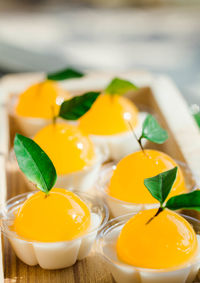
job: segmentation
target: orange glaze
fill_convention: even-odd
[[[80,126],[84,131],[90,134],[99,135],[110,135],[122,133],[131,130],[127,122],[128,120],[132,124],[132,128],[136,126],[138,122],[138,111],[135,105],[128,99],[119,95],[115,95],[101,94],[94,103],[90,110],[84,115],[79,119]]]
[[[88,229],[90,225],[90,212],[87,206],[78,196],[71,192],[63,189],[52,189],[47,197],[42,191],[36,193],[26,200],[17,213],[12,229],[20,236],[26,239],[35,241],[48,242],[66,241],[71,240],[83,235]]]
[[[120,260],[131,265],[142,268],[161,269],[170,268],[185,264],[186,263],[193,259],[197,251],[198,244],[196,235],[191,225],[182,217],[174,212],[166,209],[153,219],[150,223],[146,224],[151,217],[155,215],[158,209],[153,209],[149,210],[145,210],[132,217],[124,226],[119,236],[117,243],[117,253]]]
[[[77,126],[66,124],[68,123],[57,123],[46,126],[42,129],[35,135],[34,140],[41,148],[45,151],[52,161],[56,169],[58,175],[66,174],[78,171],[83,169],[84,167],[93,165],[95,158],[94,146],[88,136],[81,131]]]
[[[49,80],[39,83],[33,85],[20,95],[16,108],[16,113],[20,116],[25,117],[40,118],[49,119],[53,118],[53,116],[57,115],[59,111],[60,105],[64,99],[70,98],[70,94],[58,87],[57,83]]]
[[[157,203],[158,201],[152,197],[148,190],[144,185],[144,179],[151,177],[173,168],[173,167],[177,166],[176,162],[169,156],[162,152],[154,150],[145,150],[145,155],[143,151],[138,151],[131,154],[122,159],[117,165],[116,169],[115,169],[109,185],[107,191],[109,195],[123,201],[135,203]],[[180,168],[178,168],[177,178],[169,195],[169,197],[173,196],[178,194],[187,192],[182,172]]]

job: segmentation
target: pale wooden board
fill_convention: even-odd
[[[0,94],[0,208],[5,203],[7,196],[6,172],[6,161],[5,161],[8,155],[9,143],[8,121],[8,118],[6,106],[6,91],[2,88],[1,87]],[[3,259],[3,255],[2,238],[1,231],[0,233],[0,283],[4,283],[4,276]]]
[[[6,173],[6,160],[5,156],[1,155],[0,156],[0,206],[2,206],[4,204],[7,197],[7,190]]]
[[[6,177],[6,164],[5,160],[8,155],[9,141],[8,122],[8,118],[5,105],[6,105],[6,93],[1,87],[0,96],[0,208],[5,203],[6,199],[7,192]],[[3,255],[2,238],[1,231],[0,233],[0,283],[4,283],[4,276],[3,259]]]
[[[166,152],[176,159],[187,163],[192,173],[196,177],[200,172],[199,168],[200,160],[200,133],[194,121],[190,115],[188,108],[184,100],[172,82],[167,77],[153,77],[151,74],[142,72],[135,72],[127,74],[117,74],[117,75],[131,80],[140,86],[150,86],[143,89],[136,93],[129,93],[128,95],[141,109],[146,108],[156,115],[161,123],[168,131],[170,135],[170,139],[163,145],[156,146],[156,148]],[[38,281],[42,283],[51,281],[56,282],[73,282],[77,283],[82,282],[114,282],[104,262],[93,253],[86,259],[80,262],[76,263],[73,267],[59,271],[45,271],[38,267],[29,267],[18,260],[6,241],[4,243],[4,267],[6,282],[34,282]],[[61,84],[66,88],[76,93],[91,90],[95,90],[103,88],[113,76],[113,74],[91,74],[85,78],[80,80],[71,80]],[[11,93],[18,93],[26,88],[30,84],[42,78],[44,74],[19,75],[7,76],[2,80],[0,87],[3,83],[3,88],[7,90],[7,95]],[[7,165],[8,189],[8,198],[25,191],[29,190],[29,186],[13,163],[9,162]],[[193,182],[193,178],[189,181]]]
[[[6,175],[5,160],[5,156],[1,155],[0,156],[0,208],[5,203],[7,190],[6,189],[7,185],[6,184]],[[0,283],[3,283],[4,281],[4,274],[3,261],[3,257],[2,240],[2,236],[0,231]]]
[[[58,83],[63,87],[70,91],[85,91],[89,89],[101,89],[105,87],[109,83],[112,78],[116,76],[130,80],[132,80],[136,84],[140,86],[146,86],[151,84],[154,78],[149,72],[141,71],[136,71],[134,72],[117,73],[109,72],[111,73],[105,72],[101,72],[89,73],[85,76],[81,78],[76,79],[72,79],[60,82]],[[20,74],[12,74],[4,76],[0,81],[0,93],[3,93],[3,101],[6,101],[8,94],[13,93],[19,93],[25,90],[29,86],[45,78],[43,73],[22,73]]]
[[[7,110],[5,106],[6,105],[0,105],[0,154],[3,155],[7,156],[8,155],[9,145],[9,140],[8,123],[8,119]]]
[[[152,92],[164,116],[167,117],[167,121],[170,126],[170,130],[183,154],[184,158],[194,175],[197,183],[200,187],[200,141],[200,131],[191,114],[188,109],[188,106],[183,98],[181,94],[170,79],[166,77],[161,76],[156,79],[152,84]]]

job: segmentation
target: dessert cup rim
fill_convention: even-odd
[[[122,205],[133,206],[137,207],[140,206],[144,206],[144,205],[148,207],[149,206],[156,205],[160,206],[158,202],[152,203],[138,203],[130,202],[118,199],[108,194],[106,190],[107,189],[106,186],[102,186],[100,183],[100,179],[103,175],[108,174],[108,171],[112,169],[114,167],[116,167],[118,162],[110,162],[106,164],[102,166],[102,167],[99,174],[100,174],[100,178],[98,178],[98,180],[95,186],[97,191],[101,192],[105,198],[106,197],[109,198],[109,199],[118,203]],[[187,164],[181,161],[174,159],[174,160],[179,166],[183,167],[191,174],[190,170]],[[197,187],[196,183],[193,187],[192,185],[191,188],[189,190],[190,192],[195,190]],[[194,178],[194,180],[196,175],[192,174],[192,175]],[[156,150],[159,151],[161,150]],[[184,174],[183,175],[185,178]],[[148,148],[147,149],[148,151]]]
[[[130,213],[113,218],[106,223],[101,229],[98,234],[95,247],[96,247],[96,251],[100,253],[106,260],[117,266],[120,266],[126,268],[137,270],[141,272],[149,272],[156,273],[173,272],[179,270],[181,270],[185,268],[193,266],[196,262],[195,260],[196,256],[189,262],[184,264],[173,267],[167,268],[158,269],[148,268],[139,267],[128,264],[121,261],[118,262],[115,260],[106,255],[105,254],[101,245],[101,240],[105,241],[104,240],[105,234],[107,231],[107,235],[111,231],[109,230],[116,229],[116,226],[120,226],[124,224],[129,220],[131,216],[133,216],[137,214],[137,212],[132,212],[134,213]],[[177,213],[176,211],[176,213],[184,218],[190,223],[189,219],[190,220],[195,222],[198,223],[198,224],[200,228],[200,220],[182,213]],[[115,225],[112,225],[112,222],[117,222],[113,224]],[[109,227],[110,223],[112,226]],[[196,230],[195,233],[197,235]],[[123,218],[128,218],[126,219]]]
[[[109,217],[109,210],[107,206],[103,201],[103,200],[95,198],[95,196],[93,196],[84,192],[78,191],[73,191],[76,195],[86,202],[86,205],[89,202],[93,204],[95,200],[95,202],[99,209],[99,212],[94,213],[101,217],[101,221],[98,226],[97,226],[93,229],[88,231],[84,234],[79,237],[76,238],[71,240],[62,241],[48,242],[44,242],[33,240],[29,240],[18,235],[13,231],[10,230],[7,224],[4,223],[4,221],[8,221],[14,219],[12,218],[6,218],[7,214],[6,210],[10,204],[11,208],[13,205],[19,203],[24,197],[24,201],[32,195],[36,193],[35,191],[31,192],[27,192],[16,196],[11,198],[2,205],[1,210],[1,223],[0,225],[2,233],[8,238],[13,238],[17,240],[23,241],[30,244],[48,244],[46,245],[53,244],[72,243],[78,240],[80,240],[94,233],[98,233],[104,226],[108,221]],[[91,214],[93,213],[92,211]]]

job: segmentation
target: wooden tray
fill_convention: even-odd
[[[170,137],[165,144],[155,147],[167,153],[177,160],[186,163],[190,171],[191,182],[193,182],[197,185],[199,184],[200,166],[200,132],[197,126],[189,112],[188,107],[182,96],[176,88],[171,80],[164,76],[152,76],[151,74],[143,72],[132,72],[124,74],[90,74],[85,78],[78,80],[73,80],[62,83],[62,86],[73,93],[80,93],[85,91],[102,89],[109,81],[115,75],[131,80],[142,88],[136,93],[129,93],[128,95],[136,104],[141,109],[148,109],[157,116],[163,126],[168,130]],[[56,271],[47,271],[43,270],[39,267],[29,267],[16,258],[7,241],[3,238],[3,249],[0,249],[3,253],[3,262],[0,256],[0,282],[3,282],[3,269],[4,273],[5,282],[25,282],[29,283],[38,282],[42,283],[50,282],[59,283],[63,282],[76,283],[83,282],[87,283],[106,282],[114,282],[114,281],[106,266],[99,255],[92,251],[89,257],[81,261],[76,263],[73,267]],[[43,74],[20,74],[5,76],[0,83],[0,181],[0,198],[1,204],[5,202],[6,196],[9,198],[21,193],[25,192],[30,189],[29,184],[22,176],[15,163],[9,155],[9,143],[12,144],[12,138],[16,130],[14,122],[8,123],[7,103],[9,103],[10,95],[15,95],[23,90],[31,84],[43,78]],[[7,176],[7,186],[6,181],[5,172]],[[4,262],[4,270],[1,263]]]

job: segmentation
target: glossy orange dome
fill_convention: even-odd
[[[117,165],[114,171],[109,184],[107,191],[109,195],[123,201],[135,203],[157,203],[158,201],[152,197],[152,196],[144,185],[144,179],[151,177],[173,168],[173,167],[177,166],[176,162],[172,158],[166,154],[162,152],[154,150],[145,150],[145,155],[143,151],[138,151],[131,154],[122,159]],[[187,192],[182,172],[180,168],[178,168],[177,178],[169,195],[169,197],[173,196],[178,194]]]
[[[45,151],[52,161],[56,169],[58,175],[68,174],[74,172],[81,170],[86,167],[94,164],[95,158],[94,146],[89,137],[82,132],[77,126],[66,124],[68,123],[56,123],[47,126],[43,128],[35,135],[34,140],[41,148]]]
[[[117,242],[117,254],[119,259],[124,262],[134,266],[143,268],[160,269],[171,268],[179,266],[189,262],[196,255],[198,244],[196,235],[191,225],[182,217],[174,212],[166,209],[162,212],[149,223],[147,224],[148,220],[155,215],[157,211],[155,208],[150,210],[145,210],[140,212],[129,220],[122,229]]]
[[[128,120],[134,128],[138,122],[138,111],[135,105],[128,99],[124,97],[117,95],[113,95],[103,94],[98,97],[89,111],[84,115],[80,119],[80,127],[86,132],[90,134],[99,135],[110,135],[122,133],[131,130],[127,122]]]
[[[25,117],[40,118],[49,119],[53,118],[53,116],[57,115],[60,107],[61,102],[65,99],[71,98],[70,97],[69,93],[65,91],[58,87],[57,83],[49,80],[43,82],[35,84],[30,87],[24,92],[20,96],[16,108],[16,113],[20,116]]]
[[[72,240],[84,234],[90,226],[90,212],[87,206],[78,196],[71,192],[63,189],[52,189],[47,197],[44,192],[37,192],[25,201],[18,211],[12,229],[20,236],[26,239],[31,240],[45,242],[52,242]]]

